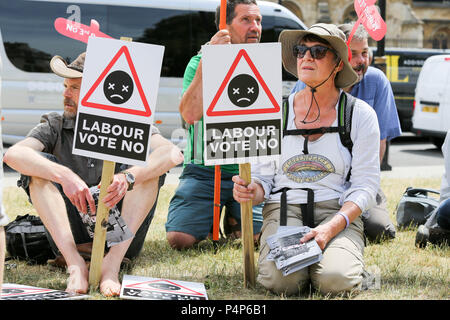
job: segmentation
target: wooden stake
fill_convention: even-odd
[[[96,216],[96,223],[95,227],[89,274],[89,284],[94,289],[98,287],[100,281],[101,275],[102,264],[104,253],[106,237],[106,223],[108,222],[109,214],[109,208],[107,208],[103,202],[103,198],[106,196],[107,192],[106,190],[111,183],[114,175],[115,166],[115,162],[104,160],[103,163],[102,175],[100,193],[98,201],[98,206]]]
[[[255,287],[255,276],[254,253],[253,226],[253,216],[252,201],[247,201],[249,202],[241,203],[241,220],[242,236],[243,244],[244,266],[244,288],[247,288],[248,283],[251,287]],[[249,184],[251,181],[251,167],[250,163],[239,164],[239,176]]]

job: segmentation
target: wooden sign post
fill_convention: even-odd
[[[255,275],[254,252],[253,227],[253,210],[252,201],[248,201],[240,204],[241,208],[241,225],[243,245],[244,273],[244,287],[247,288],[248,283],[251,287],[255,287]],[[250,163],[245,163],[243,164],[239,164],[239,174],[242,179],[246,181],[248,185],[251,181],[251,167]]]
[[[104,253],[106,237],[106,226],[109,216],[109,208],[104,205],[103,200],[107,193],[106,190],[111,183],[114,175],[115,167],[115,162],[104,160],[103,165],[100,192],[96,217],[96,223],[95,227],[89,274],[89,283],[92,289],[97,288],[100,281],[103,257]]]

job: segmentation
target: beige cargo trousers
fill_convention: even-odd
[[[364,244],[363,223],[360,217],[354,220],[351,224],[332,239],[323,250],[323,257],[320,262],[285,276],[276,267],[275,262],[266,259],[270,249],[266,242],[266,238],[276,233],[280,223],[280,203],[266,203],[263,210],[263,223],[260,242],[259,269],[257,281],[267,289],[278,294],[293,295],[309,287],[309,283],[323,294],[336,294],[361,289],[362,275],[364,266],[363,257]],[[323,224],[332,219],[341,207],[336,199],[314,203],[314,221],[315,225]],[[287,204],[287,226],[302,226],[302,216],[300,205],[293,205]]]

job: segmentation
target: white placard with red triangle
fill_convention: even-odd
[[[204,160],[206,165],[217,165],[245,163],[259,161],[277,161],[281,152],[282,78],[281,53],[281,43],[264,43],[256,44],[206,45],[202,47],[203,113]]]
[[[203,283],[185,281],[159,278],[145,277],[128,275],[124,275],[122,284],[120,297],[124,299],[145,300],[208,300],[206,289]]]
[[[73,153],[79,155],[133,165],[145,165],[149,150],[151,131],[158,92],[161,68],[164,51],[163,46],[112,39],[89,37],[78,106]]]
[[[37,287],[25,285],[16,284],[12,283],[4,283],[1,290],[0,295],[0,300],[76,300],[87,299],[91,296],[83,294],[71,294],[67,292],[60,290]]]

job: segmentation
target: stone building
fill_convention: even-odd
[[[450,0],[386,0],[386,15],[387,33],[385,39],[385,46],[390,47],[433,48],[447,49],[450,48]],[[308,26],[320,22],[339,24],[357,19],[353,0],[267,0],[269,1],[276,2],[288,8],[295,14]],[[373,41],[369,44],[376,45]]]

